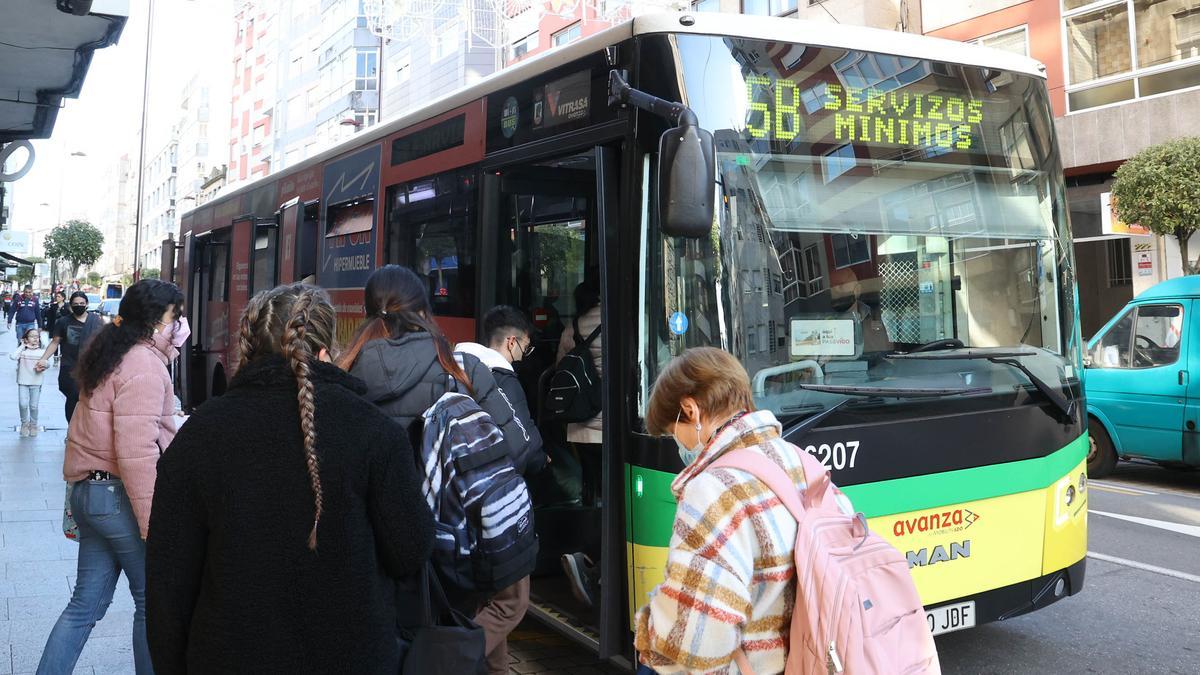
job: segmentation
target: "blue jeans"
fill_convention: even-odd
[[[37,670],[38,675],[58,675],[71,673],[95,624],[103,618],[112,599],[120,572],[124,570],[135,605],[133,629],[133,650],[136,674],[152,675],[153,671],[147,642],[145,604],[145,547],[129,499],[120,480],[107,481],[84,481],[76,485],[71,497],[72,510],[79,529],[79,547],[77,577],[73,596],[50,633]]]
[[[27,323],[17,323],[16,329],[17,341],[18,345],[23,341],[25,333],[30,329],[37,328],[40,326],[35,322],[29,322]]]
[[[22,424],[37,424],[41,391],[41,385],[18,385],[19,393],[19,409]]]

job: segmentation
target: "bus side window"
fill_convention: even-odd
[[[294,278],[298,280],[303,280],[311,276],[315,276],[317,271],[318,251],[318,234],[319,202],[313,202],[305,205],[302,219],[298,226],[296,241],[295,271]]]

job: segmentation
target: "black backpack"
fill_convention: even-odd
[[[602,409],[601,383],[591,352],[591,344],[600,335],[601,329],[599,325],[585,338],[580,338],[577,316],[573,321],[575,346],[557,365],[549,383],[546,402],[546,410],[553,419],[568,422],[585,422],[594,418]]]

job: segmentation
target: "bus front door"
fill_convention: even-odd
[[[534,325],[533,350],[515,365],[551,462],[542,473],[527,478],[535,505],[535,523],[539,536],[539,562],[531,583],[531,613],[578,640],[593,646],[603,658],[623,652],[629,640],[624,630],[622,481],[607,478],[623,464],[619,457],[610,457],[609,421],[567,425],[552,419],[543,408],[547,381],[558,360],[572,345],[576,320],[588,331],[610,307],[596,304],[605,285],[603,246],[605,228],[602,222],[614,209],[603,206],[616,186],[606,169],[616,152],[599,146],[587,152],[485,171],[483,223],[498,223],[497,232],[485,230],[484,250],[494,245],[494,255],[481,256],[480,280],[495,280],[479,284],[483,310],[502,304],[518,307]],[[603,373],[610,343],[606,329],[600,341],[605,353],[595,365]]]

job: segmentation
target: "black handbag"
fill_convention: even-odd
[[[421,615],[419,625],[403,631],[401,637],[402,656],[401,675],[427,675],[431,673],[452,673],[456,675],[487,675],[485,632],[472,619],[450,606],[437,575],[430,563],[426,563],[418,576],[417,587]]]

